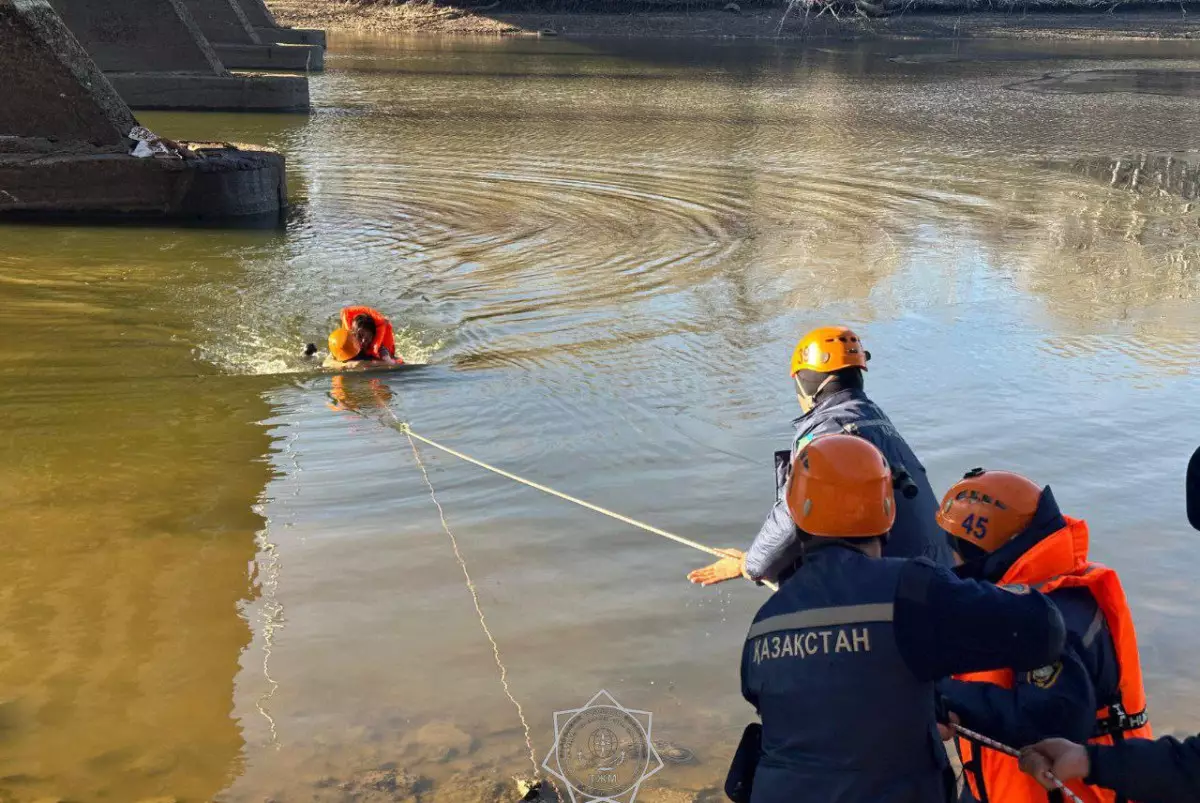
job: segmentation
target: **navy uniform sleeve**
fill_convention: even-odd
[[[1169,737],[1156,740],[1131,739],[1114,746],[1088,746],[1091,771],[1085,782],[1115,791],[1119,796],[1148,803],[1194,803],[1200,799],[1200,735],[1182,741]]]
[[[776,565],[796,540],[797,534],[795,525],[784,501],[777,499],[768,516],[746,554],[745,565],[747,572],[756,579],[773,578],[781,567]]]
[[[958,715],[965,727],[985,733],[1007,745],[1029,745],[1046,738],[1059,737],[1083,743],[1091,736],[1095,726],[1095,693],[1088,673],[1076,650],[1069,647],[1057,661],[1029,672],[1015,673],[1013,689],[1006,689],[990,683],[947,680],[938,685],[949,710]]]
[[[1042,594],[1026,589],[1020,594],[986,583],[959,579],[949,569],[938,566],[925,558],[908,562],[901,572],[894,611],[894,624],[898,646],[905,661],[916,676],[923,680],[935,680],[957,674],[1009,667],[1019,672],[1031,671],[1058,661],[1064,647],[1066,631],[1061,614],[1052,602]]]
[[[756,689],[752,688],[749,679],[749,674],[751,654],[751,646],[752,642],[747,641],[743,646],[740,677],[742,694],[745,700],[753,706],[756,712],[758,711],[758,695]]]

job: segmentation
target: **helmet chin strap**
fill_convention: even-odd
[[[793,375],[797,390],[797,397],[802,411],[806,414],[812,410],[815,406],[817,397],[827,385],[835,379],[836,374],[830,373],[826,377],[820,384],[811,396],[805,394],[803,387],[798,377]]]

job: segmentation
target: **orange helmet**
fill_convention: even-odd
[[[995,551],[1025,530],[1033,519],[1043,491],[1041,487],[1022,475],[1006,471],[993,471],[976,468],[966,473],[963,478],[948,490],[943,498],[937,517],[937,524],[952,536],[975,545],[989,553]]]
[[[349,330],[342,328],[338,328],[329,335],[328,344],[331,355],[336,359],[344,362],[352,359],[358,355],[361,350],[359,343]]]
[[[865,439],[848,434],[830,434],[817,437],[802,447],[794,458],[786,493],[786,501],[794,521],[803,531],[814,536],[836,538],[864,538],[885,535],[891,528],[895,519],[895,504],[891,471],[882,452]]]
[[[823,373],[830,373],[852,367],[867,370],[867,362],[870,358],[857,335],[848,328],[840,326],[831,326],[814,329],[804,336],[797,345],[791,361],[791,373],[793,377],[801,370],[807,369]]]

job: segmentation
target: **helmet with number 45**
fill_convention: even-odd
[[[1043,489],[1027,478],[1014,472],[976,468],[965,474],[963,478],[949,489],[943,498],[937,517],[937,524],[951,536],[974,545],[988,553],[994,552],[1026,529],[1036,513]]]

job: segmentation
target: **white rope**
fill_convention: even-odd
[[[1020,751],[996,741],[979,733],[956,724],[951,727],[961,735],[972,741],[977,742],[985,746],[1009,756],[1017,758],[1021,755]],[[1065,796],[1076,803],[1084,803],[1081,798],[1072,791],[1059,779],[1047,770],[1046,776],[1056,787]]]
[[[465,560],[460,551],[458,543],[447,522],[444,511],[436,495],[429,476],[413,438],[413,433],[406,432],[415,460],[420,469],[432,500],[437,508],[443,529],[449,539],[455,556],[463,574],[483,631],[491,645],[495,662],[500,672],[500,680],[505,694],[515,708],[524,732],[524,737],[533,770],[533,778],[537,779],[539,775],[536,753],[532,744],[530,728],[521,705],[512,693],[508,681],[508,671],[502,660],[498,645],[488,625],[480,603],[477,589],[471,577]]]
[[[407,423],[396,420],[401,432],[432,447],[498,475],[630,525],[720,558],[730,557],[722,551],[656,527],[524,478],[474,458],[416,433]],[[778,590],[777,584],[765,580],[761,583],[774,591]]]

